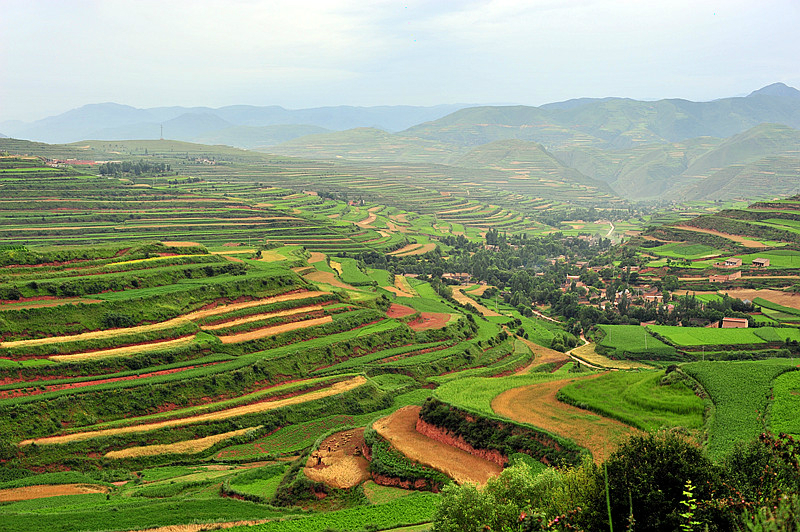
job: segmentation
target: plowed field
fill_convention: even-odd
[[[458,302],[464,305],[469,304],[476,308],[483,316],[500,316],[500,314],[492,310],[491,310],[477,302],[463,293],[463,287],[457,287],[453,286],[453,298]]]
[[[499,465],[472,455],[460,449],[445,444],[422,435],[416,431],[416,425],[421,408],[417,406],[406,406],[387,417],[379,420],[373,425],[377,432],[386,439],[399,451],[410,459],[438,470],[451,477],[459,483],[471,482],[483,485],[490,477],[498,475],[502,470]]]
[[[65,484],[61,485],[44,485],[4,489],[0,490],[0,502],[4,502],[19,501],[58,496],[67,495],[79,495],[93,493],[106,493],[110,491],[109,487],[104,486],[85,484]]]
[[[738,235],[733,235],[713,230],[700,228],[689,226],[675,226],[676,229],[680,229],[690,231],[703,233],[722,237],[736,242],[748,248],[763,248],[768,246],[758,241],[750,240]]]
[[[366,383],[366,377],[358,376],[348,380],[338,382],[329,387],[292,397],[270,401],[265,401],[189,417],[131,426],[77,433],[22,441],[19,445],[21,446],[33,443],[40,444],[55,444],[76,441],[80,441],[97,437],[121,434],[144,432],[174,426],[180,426],[232,418],[248,414],[267,411],[343,393]]]
[[[227,336],[218,337],[223,344],[234,343],[238,343],[263,338],[285,332],[295,330],[306,328],[330,322],[332,321],[332,316],[324,316],[324,317],[283,324],[255,330],[244,333]]]
[[[354,487],[371,478],[368,469],[369,463],[361,454],[360,449],[364,446],[363,428],[344,431],[334,434],[325,439],[318,448],[310,455],[303,473],[312,480],[324,483],[335,488],[346,489]]]
[[[211,447],[218,442],[223,440],[242,435],[252,429],[248,427],[243,429],[192,440],[183,441],[170,444],[143,446],[127,448],[122,450],[107,452],[105,458],[121,458],[151,456],[155,456],[165,454],[179,454],[196,453],[202,451]]]
[[[498,414],[513,420],[528,423],[552,433],[572,440],[577,444],[590,450],[595,461],[599,462],[608,458],[621,440],[638,431],[622,423],[558,401],[556,395],[559,389],[567,384],[574,382],[577,378],[571,378],[534,384],[509,390],[497,396],[491,403],[492,409]]]
[[[51,360],[59,362],[67,362],[112,357],[121,356],[161,349],[172,348],[193,342],[194,336],[180,338],[171,340],[153,342],[117,348],[89,352],[64,355],[57,355],[49,357]]]
[[[288,316],[307,313],[320,310],[324,307],[320,305],[315,305],[311,306],[301,307],[269,313],[258,314],[245,317],[212,325],[207,325],[201,327],[205,330],[216,330],[271,318],[276,317]]]

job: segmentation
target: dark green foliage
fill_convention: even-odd
[[[688,480],[696,487],[694,495],[698,500],[710,500],[720,485],[719,474],[710,460],[696,447],[678,435],[667,433],[651,433],[633,437],[621,445],[605,463],[614,529],[625,530],[631,511],[638,530],[659,530],[670,531],[678,529],[682,521],[679,512],[683,511],[680,502],[685,499],[684,489]],[[697,514],[701,522],[709,524],[711,530],[724,530],[725,519],[712,507],[703,507]],[[599,530],[607,528],[608,523],[596,522],[590,529]],[[594,508],[599,516],[603,509]]]
[[[542,462],[553,465],[574,465],[580,460],[581,449],[571,442],[556,438],[542,431],[508,421],[493,419],[471,412],[467,412],[446,404],[434,398],[430,398],[423,405],[420,415],[420,419],[462,438],[474,448],[497,451],[505,457],[518,453],[525,453]]]

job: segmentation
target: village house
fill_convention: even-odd
[[[748,328],[748,320],[744,318],[724,317],[721,324],[721,328]]]
[[[729,258],[722,262],[717,262],[713,265],[716,267],[723,268],[733,268],[742,266],[742,259],[738,258]]]
[[[709,278],[709,282],[716,283],[722,283],[734,280],[735,279],[741,278],[742,274],[740,270],[727,275],[711,275]]]
[[[756,258],[752,260],[752,264],[754,267],[761,268],[766,268],[770,266],[770,260],[766,258]]]

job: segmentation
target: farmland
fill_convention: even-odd
[[[676,369],[593,373],[583,362],[626,369],[661,367],[735,347],[779,350],[799,339],[798,329],[774,326],[740,330],[630,324],[599,308],[602,269],[619,279],[625,267],[604,235],[619,237],[642,222],[610,220],[619,201],[594,185],[520,179],[509,186],[507,170],[413,163],[305,160],[168,141],[87,142],[77,145],[24,147],[80,157],[142,159],[169,164],[172,171],[120,177],[45,167],[38,158],[4,161],[0,217],[0,486],[14,501],[0,507],[0,520],[17,530],[38,530],[56,516],[65,530],[123,530],[172,525],[248,522],[248,530],[356,529],[372,524],[382,529],[430,523],[439,497],[435,493],[452,482],[488,481],[520,454],[539,465],[575,466],[588,454],[599,464],[628,436],[665,428],[685,431],[720,458],[739,440],[751,438],[759,420],[738,414],[748,408],[770,413],[769,423],[796,432],[791,416],[795,383],[788,363],[770,361],[754,366],[685,364],[683,378]],[[701,261],[742,252],[713,242],[662,243],[647,250],[654,258]],[[335,466],[322,467],[334,440],[364,433]],[[794,316],[793,308],[759,299],[765,316]],[[737,403],[725,386],[746,381],[751,403]],[[779,269],[791,267],[790,249],[769,251]],[[578,275],[587,290],[559,289],[566,275]],[[362,481],[367,478],[382,490],[394,490],[391,497],[371,497]],[[589,221],[569,210],[602,204]],[[602,262],[594,271],[571,265],[581,259]],[[583,334],[597,341],[578,349]],[[458,285],[443,273],[468,277]],[[114,518],[101,524],[100,511]],[[773,382],[776,402],[767,400]],[[723,299],[714,292],[704,303]],[[0,139],[6,149],[18,141]]]

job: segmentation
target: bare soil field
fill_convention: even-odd
[[[355,224],[358,226],[364,228],[371,228],[371,224],[377,219],[377,215],[375,213],[371,212],[370,212],[369,216],[363,220],[360,221]]]
[[[417,331],[442,328],[447,324],[451,317],[451,315],[446,313],[438,313],[422,312],[418,318],[408,323],[409,327],[413,330]]]
[[[197,453],[209,448],[218,442],[237,436],[243,435],[250,430],[256,429],[261,427],[246,428],[197,439],[168,444],[144,446],[132,447],[121,450],[107,452],[105,458],[127,458],[132,457],[155,456],[165,454],[182,454]]]
[[[750,289],[735,289],[731,290],[723,290],[721,291],[732,297],[740,299],[747,299],[752,301],[756,298],[762,298],[780,305],[797,309],[800,309],[800,294],[791,292],[786,292],[767,289],[754,290]]]
[[[238,343],[263,338],[285,332],[295,330],[306,328],[330,322],[332,321],[332,316],[324,316],[324,317],[283,324],[232,335],[218,337],[223,344],[234,343]]]
[[[392,303],[386,312],[388,317],[393,318],[399,318],[413,314],[417,311],[412,308],[394,303]]]
[[[78,495],[94,493],[107,493],[111,489],[105,486],[86,484],[64,484],[62,485],[44,485],[5,489],[0,490],[0,502],[4,502],[21,501],[34,499],[67,495]]]
[[[482,305],[463,293],[464,288],[453,286],[453,298],[458,302],[464,305],[469,304],[476,308],[483,316],[500,316],[500,314]]]
[[[571,440],[590,451],[595,462],[600,462],[609,457],[619,442],[629,435],[638,431],[618,421],[602,417],[598,415],[558,401],[556,395],[560,388],[579,379],[570,378],[515,388],[500,394],[491,402],[492,409],[498,414],[513,420],[527,423]]]
[[[257,314],[212,325],[206,325],[202,326],[202,329],[211,331],[239,325],[275,317],[290,316],[300,314],[309,313],[314,311],[318,311],[324,308],[320,305],[310,305],[312,306],[299,307],[291,309],[269,313]]]
[[[422,245],[417,243],[413,243],[405,246],[387,254],[389,255],[400,256],[415,250],[419,249]]]
[[[373,425],[377,432],[386,439],[399,451],[410,459],[438,470],[449,476],[459,483],[469,482],[483,484],[491,477],[498,475],[503,470],[499,465],[470,454],[460,449],[445,444],[427,437],[417,432],[416,426],[421,408],[417,406],[408,406],[400,409],[391,415],[376,421]]]
[[[100,330],[75,335],[3,342],[0,342],[0,347],[21,347],[92,339],[111,338],[123,334],[134,334],[178,326],[189,321],[241,309],[267,304],[314,297],[325,294],[330,294],[330,292],[316,291],[300,291],[244,302],[220,305],[192,312],[180,317],[158,323],[125,328]]]
[[[89,352],[50,356],[49,359],[58,362],[68,362],[121,356],[162,349],[172,348],[190,343],[195,339],[195,335],[175,339],[158,341],[116,348]]]
[[[326,256],[324,253],[318,252],[310,252],[310,256],[307,261],[310,264],[318,262],[322,262],[326,261]]]
[[[525,374],[535,367],[540,365],[552,363],[556,364],[565,363],[569,358],[566,354],[537,344],[526,339],[522,339],[523,343],[531,349],[535,356],[535,358],[531,364],[519,370],[516,374]]]
[[[698,228],[690,226],[673,226],[677,229],[703,233],[722,237],[739,243],[748,248],[764,248],[768,246],[758,241],[750,240],[738,235],[732,235],[713,230]]]
[[[369,479],[370,475],[368,471],[369,464],[360,451],[365,445],[363,433],[365,429],[359,428],[345,431],[334,434],[325,439],[318,448],[309,457],[303,472],[310,479],[318,482],[322,482],[332,487],[340,489],[348,489],[356,486]]]
[[[436,247],[436,243],[427,243],[419,247],[410,251],[402,252],[395,252],[390,254],[400,257],[422,255],[429,252],[434,250]],[[405,248],[401,248],[399,251]]]
[[[652,367],[641,363],[625,360],[615,360],[602,355],[595,351],[596,344],[591,342],[573,349],[570,353],[579,358],[586,361],[591,365],[603,368],[620,369],[647,369]]]
[[[344,283],[331,272],[314,271],[303,276],[303,278],[309,281],[323,283],[336,287],[352,290],[358,290],[351,285]]]
[[[162,244],[169,247],[198,247],[201,245],[197,242],[183,241],[162,241]]]
[[[218,411],[188,417],[157,422],[84,432],[21,441],[20,446],[28,445],[32,443],[40,444],[54,444],[85,440],[97,437],[129,433],[146,432],[172,426],[180,426],[232,418],[248,414],[267,411],[283,407],[302,403],[346,392],[366,383],[366,378],[362,376],[357,376],[349,380],[341,381],[323,389],[282,399],[268,400]]]

